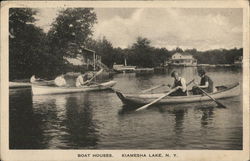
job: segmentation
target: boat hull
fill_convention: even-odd
[[[116,92],[117,96],[120,98],[123,103],[127,105],[131,105],[140,104],[140,105],[147,104],[164,95],[164,93],[156,94],[123,94],[119,92]],[[174,104],[189,103],[196,102],[211,101],[211,97],[210,99],[207,95],[191,95],[187,96],[168,96],[162,99],[158,102],[155,104]],[[225,86],[228,88],[214,93],[209,94],[213,97],[213,98],[218,99],[233,97],[239,95],[240,93],[239,83],[236,83],[231,85]]]
[[[76,87],[61,87],[43,86],[32,84],[32,94],[35,95],[39,95],[56,94],[62,94],[73,93],[82,92],[91,91],[104,90],[109,89],[115,85],[116,83],[116,81],[110,81],[108,82],[102,83],[98,85],[94,85],[86,86],[80,88]]]
[[[9,82],[9,87],[10,89],[21,88],[27,88],[31,87],[31,83],[25,82]]]

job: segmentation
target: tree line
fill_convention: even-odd
[[[163,48],[157,48],[152,46],[149,39],[142,37],[138,37],[132,45],[124,49],[113,47],[112,43],[104,37],[98,40],[94,40],[92,37],[94,24],[96,24],[98,20],[93,8],[72,8],[62,9],[52,24],[50,30],[46,33],[40,28],[35,25],[36,20],[35,17],[38,11],[34,9],[26,8],[11,8],[9,11],[9,74],[10,80],[28,78],[32,75],[35,75],[46,78],[52,78],[59,74],[75,70],[82,72],[85,70],[80,67],[74,67],[65,60],[64,57],[71,57],[73,58],[82,53],[83,48],[87,48],[93,50],[102,57],[102,62],[112,69],[113,63],[123,64],[125,58],[128,65],[134,65],[140,67],[154,67],[164,65],[165,60],[168,60],[175,52],[187,52],[193,55],[197,59],[199,64],[232,64],[237,57],[242,56],[243,50],[242,48],[212,50],[204,51],[198,51],[195,49],[188,49],[183,51],[181,48],[177,47],[176,49],[170,50]]]

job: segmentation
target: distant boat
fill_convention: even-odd
[[[241,56],[237,58],[234,60],[234,66],[237,67],[242,67],[243,63],[243,61],[242,63],[243,57]]]
[[[120,64],[114,64],[113,66],[113,70],[119,73],[126,72],[135,72],[136,66],[127,66]]]

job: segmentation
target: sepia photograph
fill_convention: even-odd
[[[243,141],[244,137],[248,137],[245,141],[249,141],[249,126],[245,129],[244,124],[249,118],[249,46],[244,45],[248,39],[244,38],[244,33],[250,33],[245,30],[246,23],[244,17],[248,12],[248,4],[244,7],[182,7],[163,5],[149,6],[137,5],[101,5],[97,6],[87,3],[87,5],[72,6],[52,5],[45,4],[42,8],[38,5],[8,6],[5,18],[8,23],[5,27],[7,32],[8,40],[6,51],[8,88],[7,105],[4,109],[8,111],[5,118],[8,129],[3,130],[8,134],[6,147],[9,151],[16,150],[28,151],[33,150],[80,150],[72,159],[99,159],[116,158],[116,153],[99,151],[102,150],[117,150],[121,151],[117,158],[128,159],[178,159],[177,154],[167,150],[201,150],[205,152],[209,150],[244,152],[249,149],[249,144]],[[3,66],[1,66],[1,79],[3,77]],[[242,153],[245,160],[249,154]],[[1,65],[3,60],[1,55]],[[151,150],[155,151],[148,154]]]

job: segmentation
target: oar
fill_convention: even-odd
[[[155,86],[151,88],[141,91],[141,93],[146,93],[153,90],[163,86],[165,86],[165,84],[162,84]]]
[[[170,87],[170,85],[169,84],[165,85],[167,84],[162,84],[155,86],[151,88],[141,91],[141,93],[146,93],[153,90],[163,86],[166,86]],[[194,79],[188,83],[187,86],[191,84],[194,80]]]
[[[159,101],[165,97],[176,91],[178,88],[176,88],[178,87],[174,88],[167,93],[153,101],[148,104],[145,105],[135,110],[138,111],[144,109]],[[194,80],[195,79],[191,80],[189,83],[188,82],[186,86],[189,86]]]
[[[88,84],[89,83],[97,76],[103,72],[103,69],[102,69],[96,73],[92,78],[88,80]]]
[[[169,92],[158,98],[148,104],[145,105],[135,110],[137,111],[142,110],[146,108],[159,101],[163,98],[176,91],[178,88],[175,88],[169,91]]]
[[[196,86],[198,88],[205,94],[214,101],[217,105],[221,107],[226,108],[226,106],[221,103],[220,102],[216,100],[210,95],[202,89],[200,87]]]
[[[114,92],[121,92],[117,89],[115,89],[111,87],[106,87],[104,88],[109,89]],[[95,82],[91,82],[94,84],[100,87],[105,87],[99,83]]]

